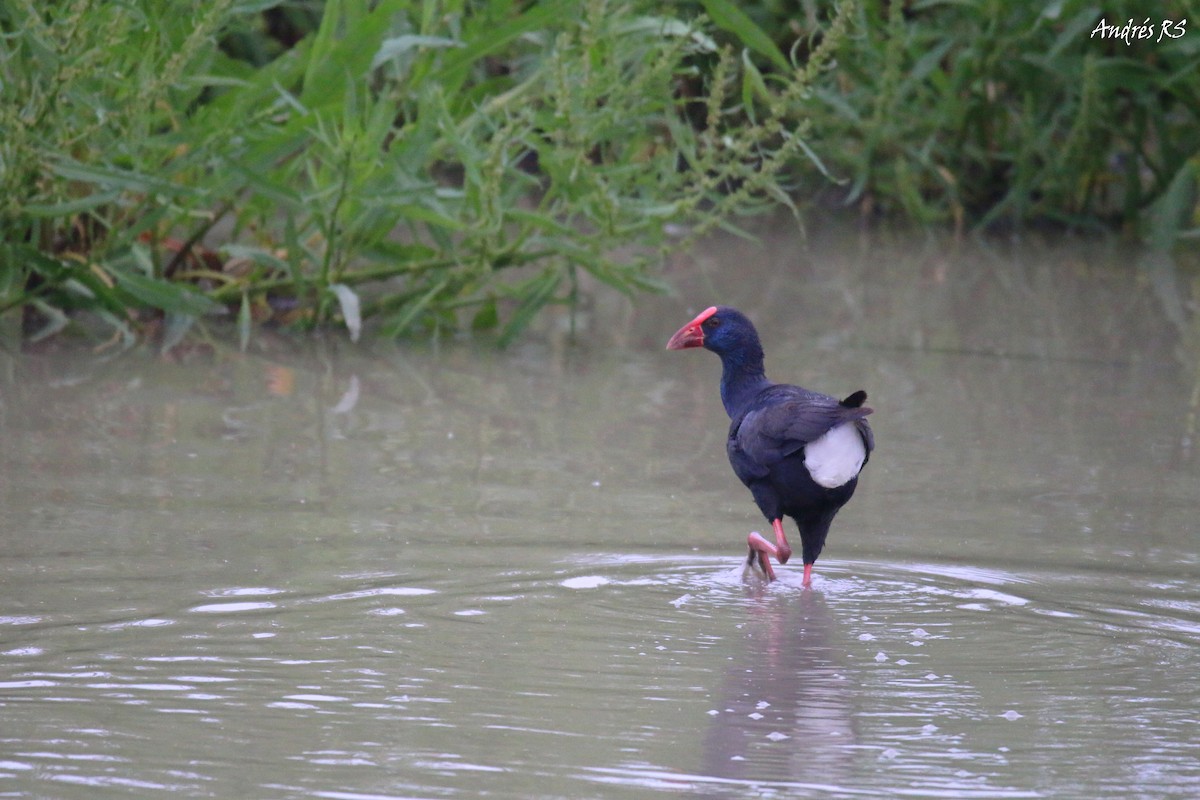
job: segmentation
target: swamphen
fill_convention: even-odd
[[[764,375],[762,347],[755,327],[745,315],[730,306],[715,306],[705,310],[670,337],[667,350],[704,347],[722,358],[721,399],[731,420],[727,441],[727,454],[735,473],[750,490],[760,509],[774,529],[775,545],[756,532],[749,534],[749,565],[757,561],[769,581],[776,579],[769,556],[785,565],[792,553],[783,529],[782,517],[794,518],[801,536],[805,586],[811,585],[811,569],[823,548],[833,517],[854,493],[859,474],[874,447],[873,434],[865,418],[873,411],[863,405],[868,395],[860,390],[841,400],[793,385],[773,383]]]

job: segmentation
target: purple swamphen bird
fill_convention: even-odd
[[[719,355],[723,368],[720,386],[721,399],[731,420],[727,440],[727,453],[734,472],[749,489],[774,532],[774,545],[756,532],[749,534],[749,565],[756,561],[769,581],[775,579],[770,556],[785,565],[792,553],[783,529],[782,517],[789,516],[796,522],[801,537],[805,587],[811,585],[812,567],[823,549],[834,515],[853,496],[859,474],[874,448],[873,434],[865,419],[873,410],[864,406],[866,392],[859,390],[842,400],[793,385],[773,383],[764,374],[762,347],[756,329],[745,315],[729,306],[712,306],[677,331],[666,344],[669,350],[703,347]]]

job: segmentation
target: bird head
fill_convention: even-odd
[[[750,320],[737,310],[727,306],[712,306],[702,312],[676,332],[667,343],[667,349],[674,350],[698,347],[703,347],[720,355],[730,354],[748,350],[761,351],[756,330]]]

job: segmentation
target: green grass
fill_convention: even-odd
[[[854,57],[843,60],[838,78],[820,85],[812,137],[817,147],[835,140],[845,144],[826,153],[833,167],[852,180],[846,201],[869,203],[922,222],[954,222],[984,227],[1049,221],[1067,225],[1128,227],[1146,234],[1168,222],[1174,236],[1197,225],[1195,193],[1200,157],[1200,29],[1172,38],[1126,41],[1091,35],[1101,20],[1139,25],[1149,17],[1157,37],[1164,20],[1184,21],[1192,4],[1167,2],[1098,4],[1068,0],[1050,3],[928,0],[910,4],[862,4],[856,17]]]
[[[665,256],[746,215],[816,196],[925,223],[983,226],[1037,222],[1123,228],[1164,249],[1196,236],[1200,127],[1200,30],[1154,44],[1089,38],[1099,19],[1181,19],[1187,4],[1094,6],[1083,3],[946,2],[805,4],[704,2],[688,4],[562,0],[556,2],[357,0],[128,0],[120,2],[9,0],[0,10],[0,313],[19,318],[26,341],[72,329],[131,345],[153,332],[168,349],[201,323],[231,326],[245,346],[266,320],[304,328],[333,325],[387,337],[472,331],[510,343],[548,303],[572,303],[593,283],[628,293],[662,289],[656,273]]]
[[[3,11],[6,36],[0,221],[6,278],[0,285],[0,310],[24,308],[27,334],[32,340],[59,332],[86,309],[125,341],[135,341],[145,321],[164,319],[169,347],[197,320],[224,311],[246,342],[256,321],[271,319],[302,326],[344,323],[355,338],[366,323],[385,336],[470,329],[495,331],[501,344],[514,338],[545,304],[573,301],[584,275],[624,292],[659,288],[654,268],[667,252],[766,203],[788,202],[776,176],[812,151],[775,115],[749,122],[736,110],[747,64],[734,48],[719,48],[698,22],[664,15],[650,6],[600,2],[482,3],[326,2],[318,29],[262,66],[231,57],[213,44],[232,29],[244,32],[268,2],[155,3],[57,3],[51,12],[27,0]],[[801,79],[793,77],[764,96],[798,95]],[[703,129],[688,123],[688,111],[699,108],[708,122]],[[689,227],[683,240],[668,236],[671,224]]]

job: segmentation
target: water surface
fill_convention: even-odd
[[[863,232],[764,230],[760,244],[718,239],[669,270],[677,294],[626,305],[602,293],[578,319],[575,344],[557,317],[507,353],[469,342],[361,346],[260,337],[255,349],[104,358],[66,348],[0,359],[0,797],[182,796],[284,798],[877,797],[1194,797],[1200,795],[1200,521],[1200,470],[1194,453],[1200,338],[1194,270],[1100,241],[989,243]],[[869,390],[878,447],[852,503],[839,516],[809,592],[791,564],[770,587],[742,571],[746,532],[765,525],[725,461],[717,359],[704,351],[664,352],[667,336],[711,302],[737,304],[760,324],[770,376],[837,394]]]

